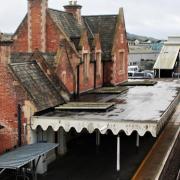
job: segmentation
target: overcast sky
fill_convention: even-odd
[[[86,15],[95,14],[117,14],[119,7],[123,7],[125,14],[126,28],[128,32],[136,34],[149,36],[161,39],[167,39],[167,35],[180,35],[180,0],[78,0],[78,3],[83,6],[82,10],[82,14]],[[27,0],[1,0],[0,13],[0,31],[5,32],[11,33],[15,31],[19,24],[21,22],[27,11]],[[49,7],[51,8],[63,10],[63,5],[67,4],[69,0],[49,0]]]

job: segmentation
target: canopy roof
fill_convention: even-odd
[[[0,168],[5,169],[17,169],[25,165],[34,160],[40,156],[52,150],[58,146],[58,144],[50,143],[38,143],[36,144],[26,145],[16,149],[16,150],[3,154],[5,155],[0,156]]]
[[[161,51],[154,66],[154,69],[159,69],[170,70],[174,69],[175,64],[180,50],[180,45],[164,45],[164,46]]]
[[[117,135],[120,131],[124,131],[126,135],[130,135],[134,131],[138,132],[139,136],[143,136],[146,132],[150,132],[155,138],[160,131],[175,107],[180,98],[180,94],[178,88],[180,86],[176,80],[172,81],[162,81],[158,82],[155,86],[147,87],[137,87],[131,88],[123,94],[101,94],[95,95],[89,94],[79,100],[88,101],[86,100],[94,101],[96,100],[100,102],[114,102],[115,104],[113,108],[106,112],[92,111],[94,112],[80,111],[68,111],[56,110],[45,114],[41,116],[34,116],[32,119],[32,129],[36,129],[39,125],[43,130],[47,130],[51,126],[55,132],[61,127],[64,128],[67,133],[73,127],[77,132],[81,132],[83,129],[87,129],[90,134],[95,130],[99,130],[101,134],[105,134],[107,130],[111,130],[113,134]]]

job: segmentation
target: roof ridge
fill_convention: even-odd
[[[118,14],[98,14],[96,15],[82,15],[82,17],[87,17],[100,16],[118,16]],[[61,10],[50,8],[47,9],[50,10],[59,12],[66,13],[72,15],[72,13]]]
[[[56,11],[59,12],[68,14],[72,15],[73,14],[62,10],[52,9],[54,8],[48,8],[48,10]]]
[[[81,17],[91,17],[104,16],[118,16],[118,14],[101,14],[99,15],[84,15]]]

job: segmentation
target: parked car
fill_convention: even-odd
[[[180,78],[180,73],[174,73],[173,71],[172,76],[174,78]]]
[[[132,77],[135,72],[139,72],[139,67],[137,66],[128,66],[128,76],[131,77]]]
[[[152,70],[145,70],[142,72],[149,73],[152,75],[152,78],[156,77],[155,76],[154,71]]]
[[[151,73],[145,72],[136,72],[132,73],[128,73],[129,78],[132,79],[153,79],[154,77]]]

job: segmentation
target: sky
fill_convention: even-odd
[[[126,27],[127,32],[135,34],[148,36],[160,39],[166,39],[170,35],[180,35],[180,0],[78,0],[78,4],[83,5],[82,12],[83,15],[110,14],[117,14],[120,7],[124,8]],[[27,11],[27,0],[1,0],[0,13],[0,31],[2,32],[13,33],[21,22]],[[68,0],[49,0],[48,2],[49,8],[63,10],[63,5],[68,5]]]

